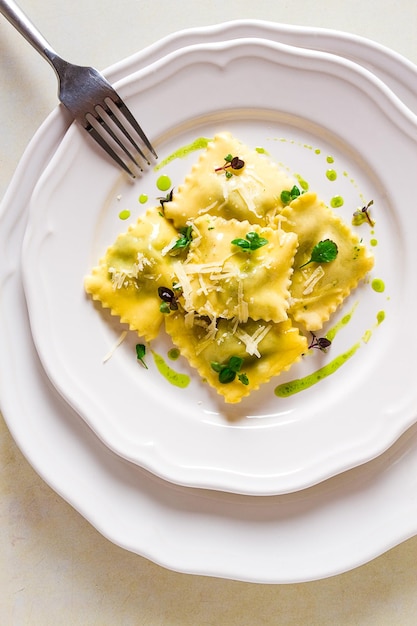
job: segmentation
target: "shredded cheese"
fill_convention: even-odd
[[[324,275],[325,273],[321,265],[319,265],[311,274],[305,281],[303,291],[303,295],[311,294],[315,286]]]
[[[250,355],[254,355],[259,358],[261,357],[258,347],[260,343],[271,329],[271,326],[259,326],[252,336],[247,333],[240,328],[236,329],[236,336],[245,344],[246,352]]]

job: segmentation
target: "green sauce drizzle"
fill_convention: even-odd
[[[266,148],[261,147],[257,147],[256,146],[255,151],[260,154],[264,154],[268,155],[268,152],[264,149]]]
[[[326,160],[328,164],[334,163],[334,158],[331,156],[327,156]]]
[[[337,178],[337,173],[336,171],[332,169],[328,169],[326,172],[326,177],[331,181],[335,181]]]
[[[309,186],[308,182],[303,179],[300,174],[296,174],[295,176],[300,186],[303,190],[304,191],[308,191],[309,187]]]
[[[335,196],[331,199],[330,204],[332,208],[338,208],[344,205],[344,200],[342,196]]]
[[[121,220],[125,220],[129,218],[131,214],[129,210],[123,210],[119,213],[119,217]]]
[[[193,142],[182,147],[172,153],[157,165],[154,169],[157,171],[163,168],[173,160],[186,157],[189,154],[197,150],[206,148],[208,144],[211,139],[203,137],[201,137],[194,140]]]
[[[376,278],[374,279],[373,279],[371,284],[372,288],[375,292],[382,293],[385,291],[385,285],[383,281],[383,280]]]
[[[351,321],[353,314],[358,304],[357,302],[347,314],[343,316],[343,318],[330,329],[326,333],[325,337],[331,341],[333,341],[338,332]]]
[[[148,200],[148,196],[145,194],[141,194],[138,200],[140,204],[145,204]]]
[[[157,179],[156,184],[157,188],[161,191],[168,191],[172,185],[171,179],[166,175],[162,175]]]
[[[361,342],[357,342],[351,348],[334,359],[329,363],[315,372],[305,377],[284,383],[275,388],[275,394],[279,397],[287,397],[296,393],[304,390],[312,386],[335,372],[351,358],[361,346]]]
[[[180,350],[177,348],[173,348],[168,351],[168,357],[172,360],[176,360],[179,358],[180,354]]]
[[[175,371],[168,366],[164,360],[160,355],[153,351],[152,352],[153,357],[157,368],[160,373],[173,385],[181,388],[185,388],[189,385],[190,381],[190,377],[187,375],[179,373]]]

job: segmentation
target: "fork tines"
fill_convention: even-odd
[[[86,113],[84,127],[102,148],[117,162],[120,167],[135,179],[137,171],[142,172],[145,165],[149,165],[152,157],[157,158],[156,152],[140,126],[126,105],[115,92],[113,97],[107,96],[102,103],[94,106],[94,114]]]

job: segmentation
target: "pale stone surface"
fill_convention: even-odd
[[[279,586],[257,585],[174,573],[115,546],[102,536],[39,478],[22,455],[1,419],[0,426],[0,623],[8,626],[133,625],[139,624],[173,626],[235,625],[326,626],[415,626],[417,611],[417,538],[411,539],[358,569],[323,581]],[[382,11],[373,0],[358,2],[315,0],[295,0],[288,2],[226,0],[182,0],[181,4],[168,0],[122,0],[118,2],[85,0],[81,4],[65,1],[21,0],[21,4],[61,55],[75,62],[92,64],[101,69],[178,29],[211,24],[239,18],[253,18],[339,29],[365,36],[388,46],[417,63],[417,5],[414,0],[403,0],[400,11],[397,3],[385,3]],[[28,142],[46,116],[56,105],[56,82],[52,70],[4,20],[0,18],[0,112],[2,123],[0,146],[0,193],[1,197]]]

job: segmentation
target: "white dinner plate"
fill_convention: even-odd
[[[413,240],[417,215],[412,209],[414,192],[409,183],[417,169],[417,117],[378,79],[362,67],[336,56],[259,39],[253,38],[183,47],[122,81],[117,87],[154,143],[162,161],[134,184],[115,168],[75,125],[71,128],[37,186],[32,199],[22,258],[23,274],[33,337],[45,369],[56,388],[112,450],[163,478],[179,484],[257,495],[271,495],[302,489],[370,459],[385,450],[416,420],[416,392],[410,360],[417,343],[408,326],[416,311],[417,297],[413,286],[417,255]],[[328,203],[341,198],[344,205],[335,210],[350,224],[354,212],[372,199],[376,226],[361,225],[358,234],[374,251],[376,262],[371,276],[348,299],[322,331],[343,326],[325,355],[318,350],[235,406],[226,405],[182,359],[169,366],[191,380],[186,389],[170,384],[160,373],[150,357],[151,350],[167,360],[171,345],[163,334],[148,347],[148,370],[138,364],[135,353],[136,333],[130,333],[109,361],[103,358],[115,346],[124,327],[92,305],[83,288],[83,278],[126,225],[118,215],[128,209],[132,222],[151,205],[158,205],[158,180],[162,174],[177,188],[199,155],[192,152],[181,158],[169,159],[172,154],[223,130],[228,130],[254,148],[259,146]],[[279,385],[311,375],[336,362],[344,363],[338,371],[302,392],[286,398],[275,395]],[[148,203],[140,204],[137,197],[147,195]],[[386,290],[373,289],[374,280]]]
[[[118,457],[102,444],[54,390],[40,365],[30,332],[21,280],[21,271],[17,259],[27,218],[27,207],[34,185],[62,139],[67,124],[57,109],[46,121],[26,150],[1,207],[1,237],[4,254],[0,271],[3,297],[0,302],[2,350],[0,354],[0,393],[3,414],[16,441],[31,464],[50,486],[113,542],[174,570],[259,582],[282,583],[298,582],[327,577],[354,568],[417,533],[417,432],[414,426],[386,453],[369,463],[302,492],[274,497],[258,498],[179,487],[163,481]],[[185,41],[194,43],[204,36],[204,40],[263,34],[277,40],[294,38],[298,45],[312,45],[354,56],[366,65],[372,61],[375,71],[383,77],[386,67],[392,67],[393,84],[402,84],[403,89],[416,83],[417,70],[399,56],[368,41],[329,31],[266,24],[239,23],[178,34],[110,69],[107,76],[114,80],[141,67]],[[417,112],[417,91],[410,90],[410,105]]]

